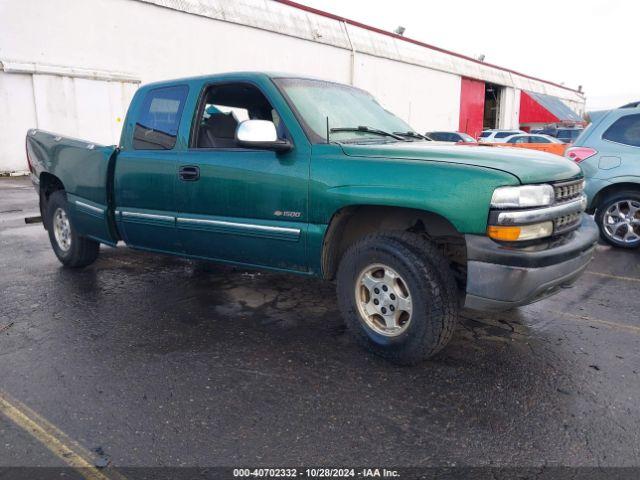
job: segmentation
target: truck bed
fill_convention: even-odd
[[[116,244],[118,235],[115,230],[112,215],[113,170],[118,149],[115,145],[106,146],[45,131],[33,129],[27,133],[26,146],[30,172],[34,183],[41,185],[41,189],[51,182],[60,182],[65,190],[72,212],[78,224],[83,226],[89,237],[110,244]]]

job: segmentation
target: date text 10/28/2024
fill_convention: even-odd
[[[292,468],[244,468],[233,470],[233,476],[239,478],[344,478],[400,478],[399,472],[395,470],[382,468],[364,468],[360,469],[348,468],[306,468],[302,469]]]

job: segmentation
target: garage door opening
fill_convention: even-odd
[[[500,104],[501,95],[503,87],[495,84],[487,83],[485,85],[485,97],[484,106],[483,125],[484,129],[491,129],[498,128],[498,124]]]

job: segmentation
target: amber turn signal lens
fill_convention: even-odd
[[[520,238],[521,229],[520,227],[512,226],[489,226],[487,232],[489,237],[495,240],[506,241],[516,241]]]
[[[542,223],[518,226],[489,226],[487,232],[488,236],[494,240],[505,241],[525,241],[543,238],[551,236],[553,232],[554,225],[552,221],[542,222]]]

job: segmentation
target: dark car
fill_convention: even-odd
[[[551,128],[542,130],[540,133],[551,136],[556,138],[564,143],[574,143],[575,141],[583,131],[583,128]]]
[[[456,143],[460,142],[469,143],[477,143],[476,139],[469,135],[465,133],[460,132],[444,131],[435,131],[433,132],[427,132],[425,135],[429,138],[435,141],[449,142]]]

